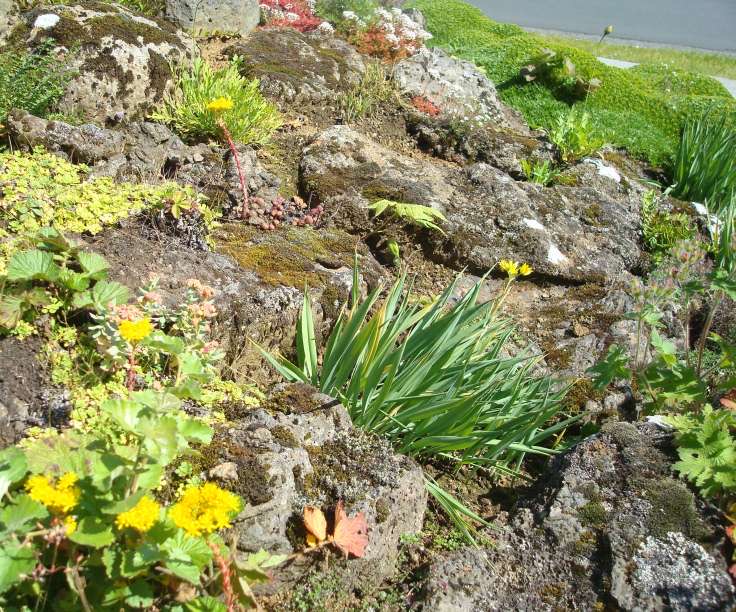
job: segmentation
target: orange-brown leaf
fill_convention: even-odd
[[[303,515],[305,526],[309,533],[311,533],[319,544],[320,543],[327,539],[327,524],[326,519],[323,513],[320,509],[313,506],[305,506]]]
[[[333,538],[333,542],[344,554],[346,559],[350,553],[356,557],[363,557],[365,553],[365,549],[368,543],[368,526],[364,515],[361,511],[353,517],[348,517],[344,510],[342,501],[338,501],[335,511],[335,528]]]

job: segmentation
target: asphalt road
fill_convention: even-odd
[[[614,37],[622,39],[719,51],[736,52],[736,0],[467,0],[480,8],[496,21],[515,23],[525,27],[599,36],[608,24],[615,25]]]

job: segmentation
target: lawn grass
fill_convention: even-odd
[[[478,9],[460,0],[412,0],[409,5],[420,9],[427,19],[427,27],[434,37],[428,43],[445,48],[455,56],[470,60],[483,69],[496,85],[503,101],[521,112],[530,126],[551,129],[560,113],[566,112],[573,103],[590,113],[594,124],[605,133],[610,144],[626,148],[633,155],[647,160],[655,165],[665,165],[672,159],[686,118],[710,107],[723,109],[730,117],[736,117],[736,102],[722,85],[710,77],[679,70],[659,64],[649,64],[626,70],[604,65],[586,51],[527,32],[515,25],[498,23],[488,18]],[[528,84],[518,76],[520,68],[545,47],[569,58],[575,65],[577,75],[585,79],[599,78],[602,86],[582,99],[573,99],[565,88],[546,85],[537,81]]]
[[[699,73],[732,79],[736,79],[736,56],[668,48],[652,47],[643,47],[625,44],[603,42],[562,36],[545,34],[541,37],[555,44],[571,46],[597,56],[645,64],[666,64],[677,70]]]

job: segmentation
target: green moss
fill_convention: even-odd
[[[309,385],[297,383],[289,385],[284,390],[270,396],[263,404],[263,408],[273,413],[296,414],[302,414],[312,412],[319,408],[320,404],[315,397],[316,390]]]
[[[295,448],[299,446],[299,442],[290,430],[283,426],[277,426],[270,430],[273,437],[282,447],[291,448]]]
[[[512,25],[496,23],[483,15],[481,11],[459,0],[414,0],[408,5],[421,9],[428,21],[428,27],[434,36],[430,44],[447,47],[457,56],[473,61],[481,67],[497,85],[503,101],[520,111],[531,125],[551,129],[560,114],[568,110],[571,98],[566,86],[550,86],[537,82],[528,84],[519,78],[519,70],[527,61],[546,47],[570,59],[575,65],[577,75],[584,80],[599,79],[602,86],[575,104],[589,111],[596,126],[608,133],[608,141],[656,164],[665,162],[674,151],[685,118],[696,110],[714,104],[732,115],[736,114],[736,103],[719,84],[710,78],[672,70],[663,66],[649,66],[634,70],[622,70],[602,64],[591,54],[557,41],[546,40]]]
[[[608,513],[599,501],[591,501],[578,509],[578,515],[583,525],[594,528],[602,529],[605,525],[608,517]]]
[[[643,488],[646,497],[652,505],[648,520],[648,527],[653,535],[663,537],[669,532],[680,532],[693,539],[701,542],[707,539],[709,530],[698,514],[695,504],[695,498],[685,485],[669,478],[654,480],[646,480],[637,484]]]
[[[273,232],[265,233],[250,227],[232,224],[224,227],[217,239],[218,249],[234,258],[243,268],[254,271],[262,281],[272,285],[281,285],[302,288],[306,285],[314,287],[326,285],[326,276],[315,266],[315,262],[324,262],[329,267],[351,266],[356,246],[356,239],[348,234],[339,230],[287,227]]]

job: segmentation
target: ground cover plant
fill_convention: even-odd
[[[167,96],[161,108],[153,114],[153,119],[169,124],[184,138],[190,141],[224,140],[222,125],[224,123],[233,139],[239,143],[259,145],[265,144],[273,133],[281,124],[281,118],[275,105],[264,98],[260,92],[258,79],[246,79],[239,72],[239,59],[235,58],[223,68],[214,69],[201,58],[195,61],[191,70],[179,72],[175,93]],[[230,100],[229,108],[214,114],[209,107],[214,100]]]
[[[551,131],[560,115],[567,112],[572,101],[590,114],[592,123],[606,134],[611,144],[627,148],[633,154],[656,164],[666,163],[675,152],[681,131],[687,118],[711,105],[723,110],[732,121],[736,103],[719,83],[705,77],[697,77],[663,66],[647,66],[626,71],[603,65],[587,52],[535,36],[514,25],[497,23],[486,17],[477,9],[459,0],[415,0],[408,5],[420,9],[427,18],[427,26],[434,37],[427,43],[445,48],[455,55],[472,61],[485,70],[497,87],[504,102],[519,110],[530,124]],[[569,87],[550,87],[540,82],[527,82],[521,76],[521,69],[533,58],[540,55],[545,47],[566,58],[575,66],[576,76],[589,82],[593,79],[600,81],[600,86],[579,99],[571,99]]]
[[[352,306],[343,310],[325,345],[320,361],[308,292],[305,298],[297,333],[297,362],[263,353],[286,380],[309,383],[342,401],[357,426],[389,438],[399,452],[424,460],[445,460],[457,468],[468,466],[498,474],[517,475],[526,454],[551,455],[550,440],[571,422],[565,419],[550,425],[550,420],[561,413],[561,400],[565,392],[550,378],[532,374],[537,358],[527,354],[509,357],[502,352],[513,330],[509,321],[499,315],[499,310],[513,280],[531,273],[529,265],[508,261],[500,262],[509,277],[497,300],[479,303],[480,281],[453,305],[452,299],[457,283],[450,284],[438,298],[423,306],[414,299],[402,273],[378,307],[380,287],[363,300],[359,300],[357,261],[354,273]],[[467,535],[466,519],[478,517],[429,478],[428,490]]]

